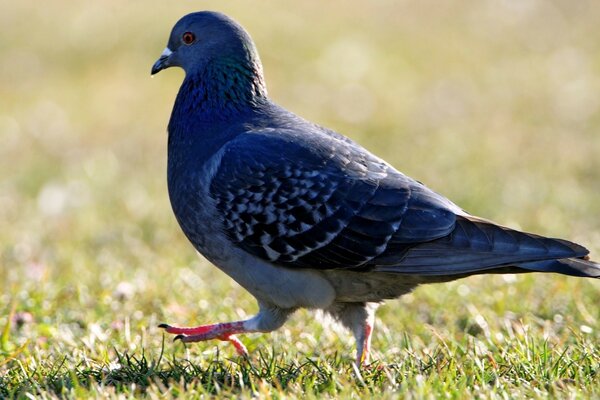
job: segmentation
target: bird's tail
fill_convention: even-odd
[[[376,271],[420,276],[427,282],[447,281],[478,274],[495,274],[541,272],[551,272],[580,277],[600,278],[600,264],[592,261],[588,257],[588,250],[582,246],[566,240],[549,238],[525,232],[521,232],[470,216],[458,216],[455,228],[450,235],[428,242],[419,244],[399,252],[390,251],[389,256],[383,255],[374,260]]]
[[[596,263],[586,258],[567,258],[551,260],[546,260],[527,262],[518,264],[517,267],[524,270],[523,272],[527,272],[531,271],[536,272],[553,272],[572,276],[593,278],[600,279],[600,264]]]
[[[592,261],[586,258],[565,258],[561,259],[557,259],[534,261],[510,265],[498,266],[488,269],[483,269],[456,275],[437,275],[419,276],[420,283],[446,282],[474,275],[485,274],[516,274],[536,272],[558,273],[571,276],[600,279],[600,264]]]

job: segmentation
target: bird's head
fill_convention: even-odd
[[[206,11],[187,14],[177,22],[172,30],[167,46],[159,58],[154,64],[151,71],[153,75],[166,68],[176,66],[183,68],[187,75],[203,72],[206,67],[212,63],[235,65],[254,68],[261,72],[261,64],[253,42],[248,33],[236,22],[222,13]]]

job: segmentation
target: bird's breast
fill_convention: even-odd
[[[209,192],[210,184],[221,156],[217,154],[203,160],[178,151],[173,152],[170,147],[167,174],[168,188],[171,205],[176,218],[184,233],[197,250],[207,258],[216,263],[225,256],[223,250],[227,240],[222,230],[221,220]]]

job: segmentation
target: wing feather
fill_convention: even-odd
[[[210,191],[223,218],[224,229],[230,239],[251,254],[289,267],[304,268],[342,268],[367,269],[371,260],[385,252],[389,242],[429,241],[447,235],[454,227],[455,215],[452,211],[450,202],[394,169],[351,142],[338,141],[334,148],[329,141],[337,139],[327,136],[328,140],[319,140],[318,135],[302,141],[295,140],[283,130],[279,132],[258,132],[241,135],[229,144],[210,186]]]
[[[576,261],[587,254],[587,249],[570,242],[512,230],[468,215],[448,200],[402,174],[350,141],[338,139],[334,136],[304,135],[300,141],[298,131],[271,131],[242,134],[229,143],[210,186],[210,192],[222,217],[223,228],[231,241],[253,255],[289,268],[346,269],[437,277],[444,276],[462,276],[486,271],[543,270],[575,274],[577,268],[596,271],[599,265],[583,260]]]

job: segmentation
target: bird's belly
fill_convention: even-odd
[[[298,270],[280,267],[258,258],[233,245],[224,234],[216,227],[211,225],[207,218],[202,229],[184,223],[180,225],[191,242],[200,254],[243,287],[264,305],[272,305],[283,309],[306,308],[327,308],[336,299],[336,293],[332,285],[319,271],[309,270]]]
[[[421,281],[418,277],[391,273],[371,272],[357,272],[345,270],[336,269],[323,271],[324,277],[326,277],[336,292],[336,302],[379,302],[386,299],[391,299],[399,297],[412,291]]]

